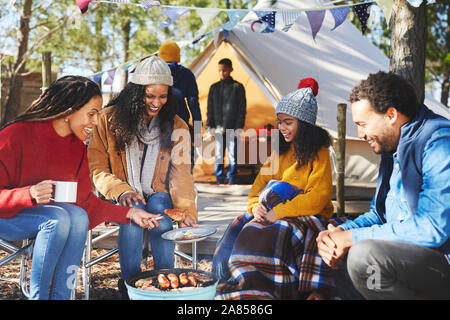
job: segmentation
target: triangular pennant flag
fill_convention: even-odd
[[[141,6],[144,11],[147,11],[153,7],[158,6],[160,6],[160,2],[159,1],[149,0],[143,0],[139,2],[141,2]]]
[[[200,8],[202,9],[197,9],[197,13],[200,17],[203,23],[202,27],[198,30],[196,34],[203,34],[204,32],[208,26],[211,20],[215,18],[221,10],[222,9],[210,8]]]
[[[213,31],[210,31],[202,35],[198,38],[192,42],[192,44],[196,44],[203,39],[213,33],[211,32]]]
[[[311,28],[313,38],[314,40],[316,36],[322,25],[325,15],[325,10],[320,10],[322,11],[305,11],[309,21]]]
[[[96,83],[98,84],[100,81],[102,77],[103,73],[100,73],[93,75],[91,79]]]
[[[263,33],[271,33],[275,31],[275,17],[276,13],[275,11],[268,13],[266,13],[264,14],[266,15],[260,16],[257,14],[261,21],[265,23],[266,24],[266,28],[260,32]]]
[[[423,0],[407,0],[408,3],[412,6],[417,8],[418,7],[422,4]],[[428,0],[428,4],[430,3]]]
[[[393,0],[375,0],[378,5],[383,11],[385,19],[388,25],[389,25],[389,23],[391,16],[393,4]]]
[[[136,62],[134,61],[130,61],[128,62],[123,65],[122,65],[121,69],[123,70],[127,70]]]
[[[275,31],[275,15],[276,11],[274,11],[267,13],[267,11],[255,11],[255,12],[259,19],[255,22],[261,21],[262,23],[263,21],[266,26],[266,28],[265,29],[260,32],[262,33],[270,33]]]
[[[88,10],[88,6],[91,1],[94,1],[92,0],[76,0],[76,2],[81,12],[84,13]]]
[[[236,24],[238,24],[247,13],[247,10],[228,10],[225,12],[227,12],[229,19],[229,21],[222,25],[223,26],[219,27],[229,31],[233,29]]]
[[[281,14],[281,18],[283,22],[284,26],[282,29],[282,31],[287,32],[292,26],[294,22],[298,19],[301,14],[301,11],[282,11],[278,13]]]
[[[371,3],[367,3],[363,4],[357,5],[353,7],[353,10],[357,16],[360,22],[362,30],[362,33],[363,35],[367,27],[367,21],[370,15],[370,9]]]
[[[109,70],[107,74],[107,77],[104,82],[104,85],[112,85],[113,83],[116,71],[116,69],[111,69],[113,70]]]
[[[190,9],[185,8],[167,7],[166,10],[165,10],[161,12],[169,18],[169,19],[158,26],[158,28],[162,28],[170,26],[171,24],[189,10]]]
[[[335,24],[334,27],[330,30],[334,30],[339,26],[346,20],[349,10],[350,10],[349,7],[340,7],[342,8],[338,8],[330,9],[331,14],[333,15],[335,22]]]

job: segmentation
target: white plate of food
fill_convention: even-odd
[[[185,228],[180,228],[169,231],[161,235],[162,239],[173,241],[180,243],[188,243],[202,240],[216,232],[216,228],[212,227],[183,227]]]

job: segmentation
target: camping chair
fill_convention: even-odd
[[[14,244],[10,242],[0,238],[0,249],[10,254],[1,260],[0,261],[0,267],[8,263],[17,258],[21,257],[20,270],[19,281],[19,285],[23,294],[24,294],[26,298],[29,298],[29,289],[27,285],[27,281],[28,267],[27,260],[31,258],[34,245],[34,239],[26,239],[22,241],[22,247],[19,247]]]
[[[101,240],[113,235],[118,232],[120,227],[116,224],[110,228],[112,229],[98,236],[93,238],[92,230],[88,231],[83,259],[82,263],[83,273],[83,277],[84,299],[89,300],[90,289],[91,281],[91,267],[96,264],[110,257],[118,252],[118,248],[114,248],[99,256],[97,258],[91,259],[92,248],[95,243]]]
[[[19,247],[12,243],[1,238],[0,239],[0,249],[10,254],[6,257],[0,260],[0,267],[8,263],[17,258],[21,257],[20,268],[19,281],[19,285],[24,296],[28,299],[30,295],[29,286],[27,285],[29,268],[28,267],[28,261],[32,259],[32,257],[34,246],[34,239],[26,239],[22,240],[22,247]],[[72,290],[70,299],[73,300],[75,299],[75,294],[76,282],[73,290]]]

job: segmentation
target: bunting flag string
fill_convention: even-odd
[[[362,33],[364,34],[367,28],[367,22],[370,15],[370,7],[375,2],[383,11],[385,17],[389,23],[390,15],[392,10],[393,0],[374,0],[370,2],[355,3],[342,5],[335,5],[327,7],[306,8],[298,9],[274,9],[276,8],[254,10],[250,9],[203,8],[161,5],[159,1],[151,0],[141,0],[137,3],[130,0],[75,0],[82,14],[86,12],[90,2],[104,3],[127,4],[139,6],[145,11],[147,11],[154,7],[160,7],[162,13],[169,18],[157,27],[159,28],[168,27],[188,11],[192,10],[196,10],[203,23],[202,27],[192,41],[177,42],[181,48],[189,44],[196,44],[214,33],[216,38],[218,34],[218,30],[222,30],[225,39],[231,30],[250,12],[254,12],[259,19],[251,21],[251,28],[253,32],[256,30],[252,27],[256,24],[262,24],[261,33],[271,33],[275,31],[276,23],[276,15],[282,23],[281,31],[288,32],[293,24],[300,18],[302,12],[305,12],[309,22],[313,39],[315,40],[317,34],[321,28],[323,23],[326,11],[329,10],[335,22],[334,27],[330,30],[334,30],[342,24],[346,19],[351,7],[361,24]],[[108,74],[103,84],[112,84],[114,80],[115,74],[117,69],[128,70],[139,61],[148,57],[148,56],[137,60],[129,61],[119,66],[109,70],[98,72],[90,77],[97,83],[102,79],[104,73]],[[219,13],[224,11],[228,14],[228,21],[213,30],[203,33],[207,26]],[[423,0],[406,0],[413,6],[420,6]],[[342,2],[342,0],[330,1],[331,4]],[[434,3],[436,0],[428,0],[428,3]],[[13,4],[16,0],[10,0]]]

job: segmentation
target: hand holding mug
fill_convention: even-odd
[[[56,181],[50,180],[45,180],[40,182],[35,185],[31,186],[30,191],[31,196],[35,201],[38,204],[46,204],[50,203],[52,197],[53,191],[53,187],[56,183]]]

